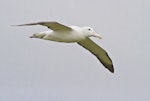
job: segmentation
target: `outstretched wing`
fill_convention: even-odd
[[[40,25],[45,26],[52,30],[56,31],[60,30],[64,31],[68,31],[72,30],[72,28],[64,25],[54,21],[52,22],[44,22],[30,23],[26,24],[16,25],[17,26],[27,26],[36,25]]]
[[[98,59],[105,67],[106,68],[113,73],[114,73],[114,70],[112,61],[105,50],[92,41],[92,40],[88,38],[83,41],[77,43],[82,46],[88,50],[94,55],[98,58]]]

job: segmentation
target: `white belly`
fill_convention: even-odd
[[[66,32],[60,31],[56,31],[58,32],[54,31],[56,32],[51,31],[53,32],[48,32],[47,31],[46,36],[43,37],[43,39],[48,40],[60,42],[67,42],[65,43],[77,42],[85,39],[85,36],[82,35],[82,32],[81,34],[76,32],[68,31],[67,32],[65,31]]]

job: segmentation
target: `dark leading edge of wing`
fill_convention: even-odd
[[[57,31],[63,30],[64,31],[69,31],[73,29],[69,27],[54,21],[52,22],[44,22],[30,23],[26,24],[16,25],[17,26],[26,26],[39,25],[45,26],[52,30]]]
[[[111,72],[114,73],[114,70],[112,61],[105,50],[92,41],[91,39],[88,38],[85,40],[77,43],[82,46],[88,50],[98,58],[98,59],[105,67],[106,68]]]

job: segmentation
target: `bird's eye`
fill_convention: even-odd
[[[88,30],[91,31],[90,27]]]

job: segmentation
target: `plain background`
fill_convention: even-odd
[[[150,0],[1,0],[0,7],[0,60],[0,101],[150,101],[150,68],[149,64],[150,60],[150,19]],[[95,31],[103,36],[103,40],[92,38],[95,42],[104,48],[112,59],[114,64],[115,72],[113,75],[99,63],[95,56],[80,46],[75,43],[70,44],[54,42],[29,38],[33,33],[48,30],[46,27],[39,26],[27,27],[13,27],[9,25],[29,23],[40,21],[57,21],[66,25],[89,26],[93,27]]]

